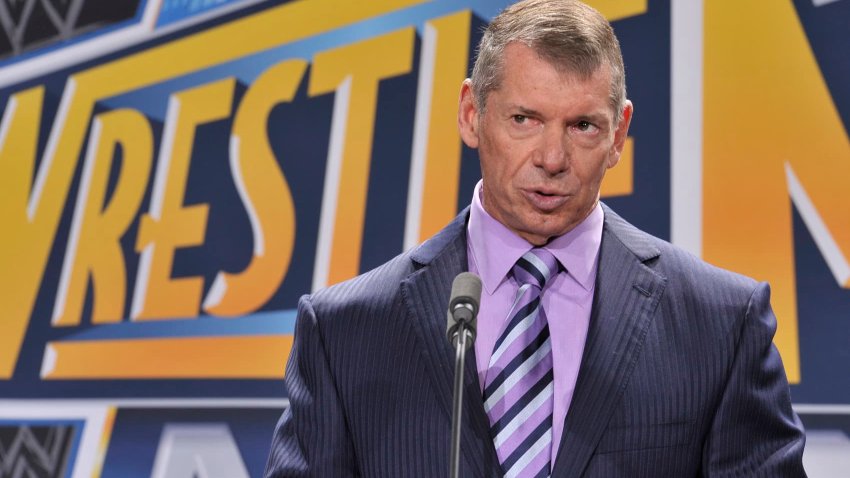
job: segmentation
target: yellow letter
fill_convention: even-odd
[[[39,227],[44,221],[34,225],[27,216],[27,202],[32,180],[44,89],[40,86],[10,96],[0,126],[0,224],[5,232],[0,235],[0,302],[3,306],[3,317],[0,321],[0,378],[7,379],[12,376],[31,312],[39,287],[50,245],[55,233],[55,228]],[[61,207],[49,212],[57,222]]]
[[[407,28],[383,36],[321,53],[316,56],[309,86],[309,95],[314,96],[336,91],[333,120],[326,172],[313,284],[314,289],[350,278],[359,273],[360,259],[378,88],[379,80],[409,72],[411,68],[414,33],[414,28]]]
[[[800,368],[798,347],[796,289],[790,195],[832,269],[839,286],[850,287],[850,229],[847,180],[850,176],[850,143],[791,2],[718,1],[705,2],[704,189],[704,257],[710,261],[772,283],[772,302],[779,321],[776,343],[781,352],[790,381],[799,382]]]
[[[230,167],[236,186],[251,223],[253,236],[253,257],[247,268],[239,274],[219,272],[204,302],[204,309],[211,314],[231,316],[249,313],[260,307],[276,292],[288,269],[293,249],[295,234],[295,212],[290,190],[269,144],[267,123],[270,112],[278,103],[292,101],[307,65],[304,60],[288,60],[271,67],[258,78],[246,93],[237,111],[230,148]]]
[[[132,318],[138,320],[167,319],[197,316],[203,284],[202,277],[187,277],[173,280],[171,276],[175,248],[203,245],[208,211],[207,203],[184,207],[183,202],[196,129],[198,125],[228,117],[231,110],[235,80],[230,78],[180,92],[172,96],[169,103],[152,193],[150,212],[142,217],[136,247],[141,254],[131,314]]]
[[[118,322],[123,316],[126,288],[125,262],[119,241],[134,218],[145,192],[151,166],[153,141],[149,123],[144,116],[134,110],[117,110],[96,116],[93,122],[75,210],[53,313],[53,323],[57,325],[76,325],[80,323],[89,275],[93,278],[94,290],[93,323]],[[108,207],[104,207],[113,156],[119,144],[123,153],[118,181]]]
[[[68,78],[40,164],[34,179],[36,144],[41,116],[43,88],[37,87],[10,97],[4,116],[0,141],[0,189],[3,204],[0,208],[0,224],[12,231],[1,239],[0,272],[3,276],[0,286],[0,303],[4,304],[7,315],[0,328],[0,342],[8,341],[8,347],[0,347],[0,378],[9,378],[13,372],[22,337],[36,297],[74,173],[94,103],[87,88],[80,85],[75,75]]]
[[[458,193],[460,170],[461,142],[456,122],[446,120],[456,116],[459,86],[467,75],[469,51],[471,12],[466,11],[426,22],[422,41],[414,134],[404,241],[405,249],[413,246],[437,232],[457,214]]]

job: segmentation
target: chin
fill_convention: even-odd
[[[563,222],[559,222],[559,226],[555,227],[539,228],[540,222],[538,222],[535,229],[529,229],[529,234],[542,238],[547,242],[551,239],[562,235],[568,232],[571,228],[567,224]]]
[[[563,234],[567,231],[563,228],[556,229],[554,228],[539,229],[539,222],[534,226],[538,226],[535,228],[529,227],[519,230],[523,234],[519,234],[531,242],[536,244],[534,245],[541,245],[546,243],[553,238]],[[528,239],[532,237],[536,239],[534,242]],[[539,244],[536,242],[542,242]]]

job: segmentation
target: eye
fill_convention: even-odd
[[[576,130],[583,133],[596,133],[599,129],[597,126],[590,122],[585,120],[581,120],[574,124],[573,127]]]
[[[508,122],[507,125],[509,129],[513,134],[522,136],[523,137],[534,134],[542,126],[542,122],[538,117],[521,113],[514,113],[507,118]]]
[[[584,131],[586,131],[590,130],[593,126],[590,122],[586,121],[579,121],[576,126],[579,130]]]

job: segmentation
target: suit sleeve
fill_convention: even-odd
[[[353,446],[351,442],[344,413],[330,369],[324,344],[313,307],[309,296],[303,296],[299,303],[293,346],[286,369],[285,382],[289,393],[290,405],[284,412],[275,430],[265,474],[266,478],[301,477],[341,477],[358,476]]]
[[[736,353],[728,381],[715,415],[703,454],[703,476],[710,477],[745,476],[784,477],[805,477],[802,460],[805,437],[801,422],[792,409],[788,385],[779,353],[772,342],[776,327],[776,320],[769,302],[769,286],[763,283],[757,286],[751,297],[741,326]]]

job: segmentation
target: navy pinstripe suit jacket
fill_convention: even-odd
[[[798,418],[791,409],[788,386],[779,355],[771,341],[777,324],[769,305],[769,286],[710,266],[665,242],[643,233],[606,208],[595,295],[588,335],[574,395],[552,477],[695,477],[743,476],[804,477],[801,460],[805,438]],[[445,337],[447,304],[453,277],[467,268],[466,211],[442,231],[422,245],[357,278],[301,299],[294,344],[285,375],[291,403],[276,428],[266,476],[371,477],[440,477],[448,474],[453,366],[454,353]],[[479,390],[474,353],[468,353],[462,434],[461,475],[469,477],[501,476]]]

